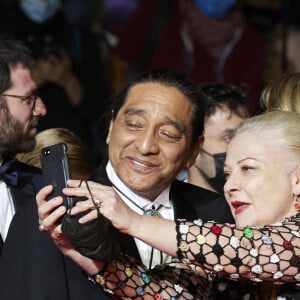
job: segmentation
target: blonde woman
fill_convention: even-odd
[[[16,157],[21,162],[35,166],[41,168],[40,157],[40,152],[42,148],[55,144],[60,143],[66,143],[68,147],[68,152],[70,164],[71,174],[72,178],[77,179],[88,179],[94,170],[95,168],[95,162],[93,159],[91,154],[85,144],[71,131],[65,128],[52,128],[39,132],[36,136],[36,145],[34,149],[30,152],[17,154]]]

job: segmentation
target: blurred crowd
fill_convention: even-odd
[[[132,76],[141,71],[156,68],[170,68],[182,72],[198,84],[227,83],[241,86],[247,94],[249,114],[255,114],[260,111],[259,101],[262,90],[267,83],[285,71],[299,71],[300,65],[297,50],[299,42],[298,20],[296,12],[299,5],[297,1],[285,1],[225,0],[216,5],[218,1],[184,0],[129,0],[125,1],[117,0],[22,0],[14,1],[2,0],[0,6],[2,12],[0,21],[1,35],[14,37],[23,41],[32,51],[36,60],[36,65],[33,74],[38,86],[38,91],[46,105],[48,113],[40,122],[39,130],[60,127],[69,129],[79,136],[89,145],[101,151],[105,146],[106,131],[106,114],[109,110],[109,100]]]

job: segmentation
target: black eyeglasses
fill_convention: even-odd
[[[20,99],[22,102],[28,104],[26,105],[31,105],[33,108],[35,105],[36,101],[39,97],[37,91],[33,91],[32,94],[31,94],[27,96],[16,95],[6,94],[1,94],[1,96],[11,97]]]

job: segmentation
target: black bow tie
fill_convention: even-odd
[[[18,173],[16,169],[17,161],[18,160],[12,159],[7,161],[6,161],[1,165],[0,170],[0,180],[3,180],[6,184],[16,186],[18,185]]]

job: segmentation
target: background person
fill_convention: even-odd
[[[110,62],[112,91],[117,91],[131,75],[138,71],[159,68],[168,68],[176,70],[184,74],[196,83],[222,83],[229,82],[238,85],[242,84],[246,86],[248,93],[248,108],[251,113],[255,113],[258,109],[263,75],[264,53],[264,43],[260,32],[248,24],[241,9],[239,1],[231,0],[208,1],[204,0],[165,0],[161,1],[155,0],[141,0],[135,11],[131,16],[119,36],[119,42],[112,51]]]
[[[262,93],[261,100],[261,105],[264,110],[270,111],[275,110],[290,111],[294,111],[300,113],[300,72],[288,72],[282,74],[277,78],[269,82],[264,89]]]
[[[238,126],[239,123],[249,116],[246,95],[240,87],[230,84],[207,84],[200,86],[200,91],[206,95],[206,110],[204,122],[204,139],[194,164],[188,169],[183,170],[178,177],[188,182],[213,191],[223,194],[223,188],[225,181],[223,169],[227,148],[233,134],[234,129]]]
[[[80,138],[71,131],[65,128],[53,128],[51,129],[45,130],[38,133],[35,138],[36,140],[36,144],[33,150],[29,152],[25,153],[18,153],[16,156],[17,159],[22,162],[36,167],[41,168],[40,153],[42,148],[55,144],[60,143],[65,143],[68,148],[68,156],[70,164],[71,178],[76,179],[80,179],[85,180],[89,178],[96,168],[96,164],[90,152],[87,147]]]
[[[35,299],[48,300],[61,299],[68,300],[99,299],[99,291],[94,285],[87,281],[80,268],[67,258],[63,256],[53,244],[51,240],[40,234],[37,228],[38,224],[38,216],[35,195],[42,186],[42,177],[39,169],[11,159],[19,152],[31,151],[34,147],[39,119],[46,114],[46,108],[42,100],[36,93],[37,86],[32,77],[31,73],[34,63],[31,53],[20,41],[0,39],[0,159],[1,165],[0,188],[1,192],[0,215],[0,300],[31,300]],[[103,299],[107,299],[103,294]]]

